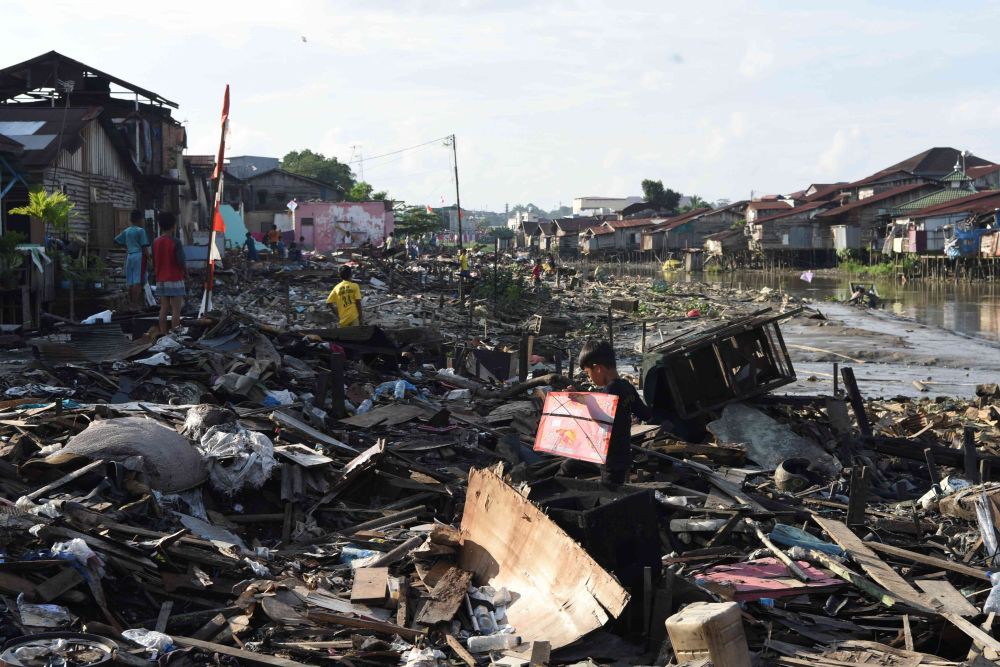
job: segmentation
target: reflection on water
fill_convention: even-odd
[[[876,280],[875,284],[879,294],[885,301],[885,308],[900,316],[913,319],[920,323],[936,326],[966,334],[1000,341],[1000,284],[984,282],[970,283],[947,281],[911,281],[904,286],[889,280]],[[725,273],[692,273],[676,272],[669,274],[672,282],[705,282],[721,284],[732,288],[755,289],[766,287],[783,290],[796,297],[807,297],[818,303],[833,298],[844,300],[850,296],[850,281],[869,280],[844,276],[815,275],[811,283],[801,280],[799,272],[789,273],[745,271]],[[662,276],[659,265],[618,264],[606,267],[613,273],[620,275],[635,275],[655,278]]]
[[[994,340],[1000,340],[1000,286],[994,283],[969,283],[941,281],[910,281],[906,286],[890,280],[875,281],[877,292],[885,301],[884,307],[897,315],[915,320],[921,323]],[[782,289],[797,297],[807,297],[820,302],[832,296],[841,300],[849,298],[851,278],[838,276],[814,276],[812,283],[807,283],[796,274],[772,274],[747,272],[730,276],[721,274],[703,274],[702,279],[709,282],[731,283],[734,279],[737,284],[753,287],[769,286]]]

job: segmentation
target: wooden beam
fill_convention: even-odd
[[[838,521],[814,515],[813,519],[872,579],[883,587],[899,600],[919,611],[926,613],[937,613],[938,604],[927,595],[917,591],[893,569],[885,563],[858,537],[844,524]]]
[[[319,623],[338,625],[367,630],[388,635],[398,634],[402,638],[412,641],[424,636],[424,632],[403,627],[391,623],[351,617],[320,611],[310,611],[308,615],[309,620]]]
[[[918,553],[896,546],[872,541],[863,543],[875,551],[925,565],[946,570],[985,581],[991,581],[985,570],[942,558]]]
[[[276,667],[310,667],[307,664],[292,660],[230,647],[220,644],[191,638],[172,635],[174,645],[185,646],[232,657],[254,664],[270,665]]]

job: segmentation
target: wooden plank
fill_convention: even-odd
[[[359,568],[355,570],[350,600],[354,602],[368,604],[381,604],[385,601],[388,585],[388,575],[389,571],[387,567],[373,567],[369,568]]]
[[[914,583],[923,591],[945,605],[948,610],[955,612],[964,617],[973,617],[979,615],[979,610],[968,601],[965,596],[946,580],[942,579],[916,579]]]
[[[424,636],[425,632],[403,627],[391,623],[345,616],[319,611],[309,611],[308,619],[318,623],[323,623],[368,630],[391,636],[397,634],[402,638],[411,641]]]
[[[627,591],[568,535],[536,506],[508,485],[494,471],[472,469],[470,473],[461,525],[464,542],[459,552],[459,566],[476,574],[476,583],[518,592],[522,597],[507,609],[508,620],[525,642],[547,639],[555,650],[569,644],[621,614],[629,599]]]
[[[449,646],[462,661],[469,667],[476,667],[476,660],[459,641],[459,640],[449,633],[445,633],[444,636],[446,641]]]
[[[984,570],[942,558],[918,553],[895,546],[876,542],[864,542],[868,547],[877,552],[902,558],[914,562],[949,571],[989,582],[990,578]]]
[[[174,603],[171,599],[162,604],[156,621],[155,628],[157,632],[165,633],[167,628]]]
[[[452,620],[464,598],[473,574],[452,565],[438,581],[430,592],[430,599],[426,601],[418,613],[415,620],[419,623],[430,625]]]
[[[955,612],[948,612],[942,615],[950,622],[981,646],[996,651],[1000,651],[1000,642],[981,628],[973,624]]]
[[[284,658],[260,653],[255,653],[193,638],[172,635],[174,645],[190,647],[236,658],[247,663],[269,665],[276,667],[310,667],[307,664]]]
[[[57,574],[36,586],[36,595],[37,599],[43,602],[49,602],[69,590],[84,582],[83,576],[75,569],[67,566]]]
[[[919,611],[926,613],[937,613],[938,604],[929,596],[917,591],[893,569],[885,563],[859,538],[844,524],[835,520],[813,515],[813,520],[840,546],[849,553],[851,557],[872,579],[883,587],[899,600]]]
[[[903,616],[903,632],[905,649],[909,651],[914,651],[914,642],[910,624],[909,615],[905,614]]]
[[[531,643],[531,650],[529,664],[532,667],[542,667],[549,664],[551,651],[551,644],[546,641],[536,641]]]

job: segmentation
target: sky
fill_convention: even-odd
[[[219,138],[219,115],[225,84],[231,84],[232,104],[227,154],[277,156],[306,147],[346,162],[376,188],[415,205],[455,203],[452,151],[438,139],[456,134],[462,207],[495,210],[529,201],[548,210],[584,195],[621,196],[641,194],[642,179],[662,180],[666,187],[712,200],[800,190],[809,184],[857,179],[933,146],[952,146],[1000,162],[1000,87],[995,86],[1000,3],[967,0],[959,6],[938,1],[742,2],[451,0],[260,1],[180,0],[158,3],[111,0],[0,0],[4,37],[2,67],[54,50],[178,102],[174,117],[186,123],[189,154],[213,154]]]

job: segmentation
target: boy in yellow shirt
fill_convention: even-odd
[[[356,283],[351,281],[352,269],[348,266],[342,266],[339,271],[341,281],[331,291],[327,298],[326,303],[336,308],[339,318],[339,324],[341,328],[362,325],[362,308],[360,286]]]

